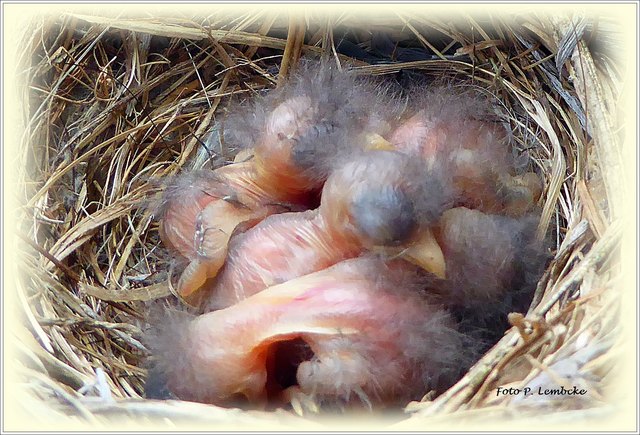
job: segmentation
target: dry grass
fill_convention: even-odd
[[[18,283],[19,299],[26,318],[20,349],[22,378],[30,391],[28,407],[51,417],[71,413],[91,422],[121,413],[144,419],[220,421],[230,418],[269,419],[266,415],[185,403],[142,401],[145,347],[140,343],[143,302],[167,296],[168,258],[161,250],[152,210],[144,206],[158,187],[151,180],[204,164],[218,165],[233,158],[233,152],[207,136],[229,102],[278,85],[277,66],[288,72],[300,55],[318,56],[324,53],[354,65],[354,74],[381,75],[411,69],[430,77],[470,78],[497,96],[508,111],[518,148],[527,149],[535,168],[545,179],[540,233],[554,229],[554,258],[537,288],[535,306],[524,316],[512,316],[513,329],[453,387],[435,400],[409,404],[406,411],[415,418],[457,411],[461,416],[480,411],[519,413],[593,408],[605,404],[607,379],[615,363],[619,296],[615,289],[620,276],[616,253],[621,230],[613,194],[624,188],[621,181],[620,126],[613,109],[620,95],[619,62],[608,55],[617,41],[614,23],[577,17],[518,16],[511,18],[464,16],[457,22],[419,15],[373,16],[364,23],[352,14],[294,19],[258,12],[239,16],[111,19],[70,14],[39,18],[25,34],[22,78],[29,85],[23,96],[26,128],[21,145],[21,182],[22,218],[18,232],[24,243],[23,274]],[[434,55],[427,60],[373,64],[349,58],[335,49],[344,30],[364,47],[371,45],[371,30],[383,31],[406,44],[428,48]],[[554,386],[583,385],[591,394],[568,399],[522,400],[515,396],[495,396],[495,386]]]

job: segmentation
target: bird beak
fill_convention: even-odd
[[[365,136],[365,143],[364,150],[366,151],[377,150],[381,150],[392,151],[396,148],[388,141],[378,134],[374,133],[367,133]]]
[[[446,265],[443,253],[432,232],[429,228],[421,231],[416,241],[411,245],[402,253],[402,257],[414,264],[433,274],[442,279],[446,279]]]

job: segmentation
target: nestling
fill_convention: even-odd
[[[398,405],[420,397],[431,389],[441,391],[452,383],[468,366],[472,352],[450,316],[420,292],[421,282],[415,266],[401,260],[388,263],[378,258],[359,258],[342,262],[330,268],[271,287],[225,309],[181,320],[162,314],[148,340],[158,359],[156,368],[167,380],[168,388],[181,399],[224,405],[247,403],[253,407],[311,399],[317,403],[341,407],[380,407]]]
[[[452,183],[457,191],[457,204],[491,213],[520,216],[534,208],[542,192],[542,183],[538,176],[532,172],[516,175],[514,162],[509,152],[507,131],[498,121],[502,121],[488,100],[478,92],[471,89],[459,90],[442,86],[416,92],[409,110],[410,117],[394,130],[389,139],[396,149],[411,155],[424,157],[428,166],[437,166],[450,175]]]
[[[535,287],[542,274],[547,258],[545,241],[536,240],[535,235],[540,216],[532,213],[516,218],[507,216],[486,214],[480,211],[461,207],[445,211],[434,229],[435,236],[442,249],[447,267],[447,280],[435,280],[430,291],[442,294],[444,303],[455,311],[466,331],[473,331],[476,337],[493,344],[508,327],[507,316],[511,311],[526,312],[531,301]]]

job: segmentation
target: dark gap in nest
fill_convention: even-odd
[[[393,62],[408,62],[441,59],[436,53],[416,40],[413,34],[397,35],[383,28],[366,31],[360,31],[338,25],[334,30],[334,42],[339,53],[370,64],[375,64]],[[454,56],[459,44],[451,44],[451,39],[432,29],[424,29],[418,30],[436,49],[446,56]]]

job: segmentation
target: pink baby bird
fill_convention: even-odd
[[[413,114],[394,131],[389,139],[397,150],[416,156],[422,156],[430,167],[436,166],[447,173],[458,192],[458,204],[486,212],[520,216],[531,210],[535,205],[542,192],[542,181],[533,171],[516,176],[514,162],[509,152],[507,132],[492,104],[478,92],[471,89],[463,90],[442,86],[416,92],[408,112]]]
[[[149,341],[158,359],[156,369],[166,379],[168,388],[177,398],[226,406],[245,402],[254,407],[311,399],[314,403],[345,407],[380,407],[400,405],[419,398],[431,389],[440,391],[455,381],[470,360],[469,347],[450,316],[420,292],[420,277],[415,266],[401,260],[386,262],[378,258],[361,258],[342,262],[330,268],[271,287],[227,308],[195,317],[186,316],[179,322],[175,317],[163,315]]]

